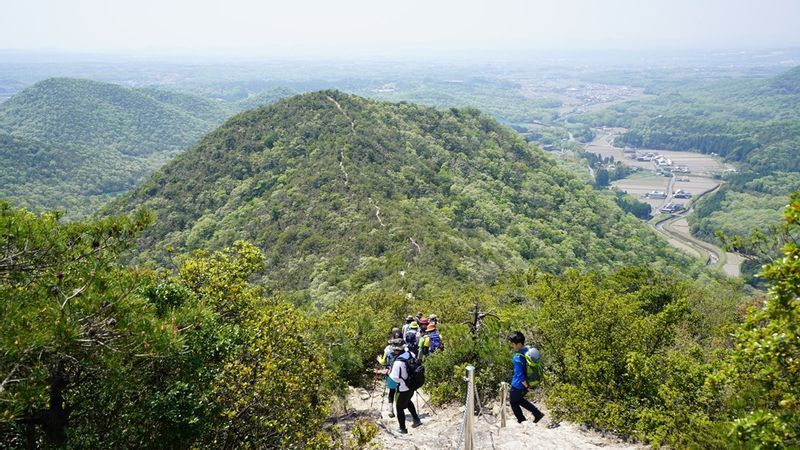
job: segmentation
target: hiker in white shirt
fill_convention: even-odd
[[[408,432],[405,426],[405,414],[404,409],[408,409],[413,419],[412,427],[416,428],[422,424],[412,400],[415,391],[410,389],[406,384],[406,380],[409,378],[407,368],[406,360],[410,358],[415,358],[415,355],[405,350],[405,346],[401,344],[397,344],[392,347],[395,357],[389,377],[398,384],[398,390],[395,396],[395,412],[397,416],[399,427],[396,431],[402,434],[406,434]]]

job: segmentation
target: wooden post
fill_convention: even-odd
[[[474,450],[473,433],[475,401],[474,370],[476,369],[471,365],[466,367],[468,383],[467,389],[466,410],[465,414],[466,420],[464,427],[464,450]]]
[[[501,391],[500,414],[500,428],[506,427],[506,404],[508,392],[508,383],[504,382],[501,382]]]

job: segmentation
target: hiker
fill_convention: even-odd
[[[407,349],[415,355],[419,354],[418,353],[419,345],[419,336],[418,325],[416,321],[412,321],[409,327],[404,336],[404,339]]]
[[[514,370],[511,384],[509,404],[519,424],[527,420],[522,412],[521,407],[526,409],[534,414],[534,423],[539,422],[545,415],[529,401],[525,397],[529,389],[534,387],[539,381],[532,381],[529,384],[528,367],[528,359],[526,356],[529,350],[525,345],[525,337],[521,332],[517,331],[508,337],[514,350],[512,358]]]
[[[414,322],[414,317],[412,316],[407,316],[405,325],[403,325],[402,330],[402,334],[404,337],[406,333],[407,333],[411,323]]]
[[[423,318],[423,314],[422,312],[418,312],[415,319],[419,325],[420,320]]]
[[[420,345],[422,355],[426,356],[426,357],[435,352],[443,349],[443,345],[435,323],[429,323],[426,330],[427,332],[425,336],[424,336]]]
[[[427,333],[427,328],[429,324],[429,321],[425,316],[418,321],[419,329],[419,333],[420,340],[424,338],[424,337]]]
[[[402,343],[397,343],[392,346],[395,357],[389,377],[398,384],[397,393],[394,398],[395,401],[394,408],[396,412],[399,426],[396,431],[402,434],[406,434],[408,432],[405,425],[406,417],[404,409],[408,409],[413,419],[412,427],[416,428],[422,424],[412,400],[415,390],[410,388],[407,384],[407,380],[410,383],[409,366],[415,358],[414,354],[407,351]]]
[[[392,332],[392,338],[388,339],[388,344],[385,348],[383,354],[378,359],[379,363],[384,366],[385,372],[385,382],[386,386],[389,390],[388,399],[390,406],[389,418],[395,417],[394,410],[394,401],[398,385],[389,375],[389,373],[392,368],[396,356],[393,350],[395,346],[405,346],[401,337],[395,337],[395,329],[399,335],[399,328],[394,328]]]
[[[400,328],[394,327],[391,332],[390,339],[403,339],[403,334]]]
[[[436,315],[437,314],[432,314],[428,317],[429,323],[434,323],[432,324],[438,325],[438,319]]]

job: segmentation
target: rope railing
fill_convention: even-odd
[[[506,405],[508,394],[508,384],[504,382],[500,384],[501,392],[501,397],[499,418],[495,417],[490,421],[488,415],[484,414],[478,391],[475,384],[474,375],[475,367],[470,365],[466,368],[467,376],[464,378],[467,383],[467,391],[464,416],[459,433],[459,440],[455,448],[462,448],[463,443],[463,450],[474,450],[474,430],[475,402],[477,401],[478,416],[483,418],[490,425],[495,425],[499,422],[499,427],[503,429],[506,425]]]

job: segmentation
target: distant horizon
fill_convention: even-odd
[[[332,3],[312,0],[277,1],[229,0],[223,4],[210,0],[118,0],[31,0],[4,5],[0,23],[0,48],[23,52],[68,52],[82,54],[166,55],[210,55],[233,53],[238,57],[349,58],[373,58],[377,59],[415,57],[436,58],[453,54],[462,56],[552,52],[643,52],[728,51],[735,49],[761,51],[768,49],[800,47],[800,30],[795,22],[800,15],[800,2],[793,0],[773,0],[766,2],[751,0],[651,0],[644,2],[636,0],[562,0],[557,3],[506,0],[492,4],[479,0],[410,0],[401,4],[383,4],[365,0],[340,0]]]
[[[165,62],[163,58],[169,58],[170,62],[210,64],[225,62],[255,63],[260,62],[303,62],[332,63],[340,62],[363,63],[419,62],[446,61],[480,63],[507,62],[511,63],[526,62],[531,57],[556,58],[566,60],[577,58],[600,58],[615,57],[621,60],[635,58],[657,59],[662,58],[684,58],[689,59],[707,56],[734,57],[742,55],[757,56],[771,55],[777,57],[784,55],[794,58],[796,64],[800,64],[800,45],[783,47],[680,48],[653,48],[631,49],[609,48],[567,48],[551,49],[529,48],[509,49],[505,51],[480,51],[454,50],[437,53],[424,53],[408,51],[400,51],[393,54],[386,52],[379,54],[364,53],[348,55],[315,54],[272,52],[262,49],[255,50],[238,48],[220,49],[122,49],[84,50],[49,48],[28,49],[0,48],[0,62],[83,62],[117,60],[125,62]]]

